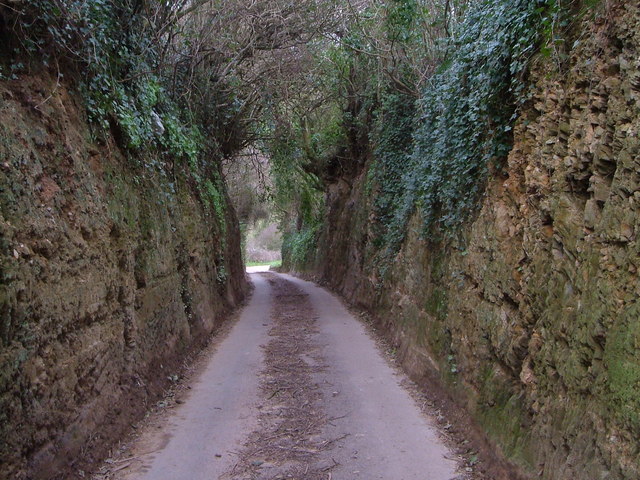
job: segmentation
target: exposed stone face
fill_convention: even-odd
[[[21,85],[0,85],[0,247],[2,271],[0,294],[0,478],[48,478],[73,458],[95,455],[100,439],[116,438],[168,382],[167,377],[176,372],[183,355],[201,344],[245,293],[244,270],[240,260],[238,226],[232,211],[228,211],[224,230],[212,209],[203,206],[192,186],[178,174],[174,179],[163,175],[152,165],[134,168],[109,138],[100,145],[92,140],[77,99],[48,79],[24,78]]]
[[[416,377],[434,369],[465,402],[504,452],[537,479],[640,479],[640,317],[639,297],[640,144],[640,10],[634,2],[616,2],[596,24],[588,24],[572,52],[567,70],[559,74],[549,60],[540,60],[532,72],[533,98],[522,112],[515,129],[514,146],[504,171],[493,173],[478,213],[469,221],[458,240],[440,244],[427,243],[419,237],[420,221],[417,215],[412,221],[407,238],[382,285],[373,251],[370,223],[371,201],[365,194],[366,171],[361,173],[351,189],[345,182],[332,184],[327,195],[328,215],[316,266],[326,280],[349,299],[375,312],[394,337],[405,366]]]

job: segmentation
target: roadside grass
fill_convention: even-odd
[[[270,267],[276,268],[280,267],[282,265],[282,261],[280,260],[275,260],[277,261],[263,262],[252,262],[250,261],[245,263],[245,267],[268,266],[272,266]]]

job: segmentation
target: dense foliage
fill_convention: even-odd
[[[0,79],[17,80],[23,75],[49,69],[65,86],[80,89],[95,136],[101,138],[107,133],[113,134],[135,165],[154,169],[170,177],[183,172],[192,178],[204,202],[219,216],[224,210],[220,170],[221,162],[235,157],[264,134],[265,130],[261,113],[287,77],[286,66],[295,62],[296,55],[289,50],[309,42],[330,21],[331,1],[302,0],[294,9],[289,1],[273,0],[251,3],[229,0],[172,0],[165,2],[142,0],[12,0],[7,4],[0,4],[0,27],[7,41],[0,49]]]
[[[324,216],[324,195],[328,185],[340,178],[348,182],[368,164],[368,193],[374,206],[373,246],[390,259],[403,240],[408,219],[418,210],[424,221],[423,233],[431,238],[452,234],[474,210],[490,170],[497,171],[510,147],[512,126],[519,103],[526,101],[526,68],[536,52],[557,56],[561,64],[564,47],[562,33],[576,11],[586,4],[577,0],[304,0],[296,3],[280,0],[246,3],[239,0],[172,0],[166,3],[143,0],[14,0],[12,8],[0,7],[0,11],[15,40],[8,56],[4,53],[0,75],[13,78],[42,64],[62,77],[70,72],[86,99],[88,115],[98,136],[107,129],[116,134],[123,148],[133,153],[151,149],[158,154],[144,157],[145,166],[173,174],[181,167],[190,174],[204,199],[219,216],[224,209],[219,162],[245,158],[248,150],[270,160],[254,164],[259,169],[270,167],[269,189],[259,197],[270,202],[285,230],[285,249],[303,263],[311,258]],[[264,206],[254,199],[246,205]]]
[[[403,186],[392,180],[403,168],[400,162],[393,164],[409,152],[415,112],[414,104],[422,87],[442,60],[446,50],[445,32],[456,22],[466,1],[434,2],[408,0],[351,3],[335,29],[311,44],[301,54],[304,70],[301,76],[293,76],[292,83],[295,94],[277,98],[270,107],[268,127],[272,134],[262,147],[269,153],[275,182],[274,199],[277,209],[284,212],[282,222],[285,233],[284,257],[291,259],[290,266],[303,265],[314,259],[314,250],[325,214],[323,196],[328,185],[340,178],[347,181],[363,167],[373,151],[382,152],[376,145],[378,136],[389,149],[374,169],[376,179],[386,177],[390,182],[376,182],[382,194],[378,196],[381,217],[391,221],[392,211],[385,218],[384,203],[392,204]],[[393,127],[401,131],[397,136],[393,131]]]
[[[283,135],[269,145],[271,171],[274,183],[272,201],[279,210],[281,227],[284,233],[283,240],[282,253],[286,268],[301,269],[312,262],[315,254],[318,236],[322,224],[323,206],[323,187],[316,175],[304,169],[308,164],[308,155],[317,155],[321,138],[303,140],[305,136],[295,137],[296,129],[285,132],[276,132],[277,135]],[[303,137],[302,143],[308,141],[307,150],[295,140]]]
[[[477,207],[490,172],[499,173],[511,147],[513,126],[519,106],[527,100],[527,69],[536,54],[554,55],[561,65],[571,19],[595,3],[566,0],[477,0],[469,2],[393,0],[367,3],[338,36],[325,43],[315,54],[316,69],[310,76],[317,87],[316,98],[324,99],[322,116],[300,118],[290,111],[286,117],[294,127],[288,129],[287,144],[297,146],[294,154],[287,156],[306,171],[329,184],[337,177],[348,179],[368,165],[367,194],[373,204],[375,219],[372,226],[373,245],[383,259],[390,260],[403,242],[409,219],[417,211],[423,220],[422,234],[429,239],[438,239],[455,234]],[[306,236],[305,222],[298,222],[297,231]],[[276,152],[281,146],[277,137],[270,147]]]
[[[203,203],[217,219],[223,235],[225,228],[225,202],[218,163],[223,154],[221,147],[223,135],[215,123],[216,117],[205,113],[210,106],[191,102],[184,91],[175,88],[189,73],[182,58],[174,54],[193,32],[178,23],[177,16],[187,2],[156,3],[133,0],[35,0],[28,2],[17,2],[16,8],[2,11],[7,24],[12,25],[11,38],[15,45],[7,60],[12,79],[47,68],[57,76],[58,82],[79,90],[86,105],[87,115],[97,140],[103,139],[107,133],[112,134],[129,157],[132,168],[153,169],[166,177],[169,188],[175,189],[176,175],[188,176],[195,187]],[[228,115],[222,108],[217,115]]]
[[[390,235],[401,235],[409,214],[417,207],[423,215],[426,233],[436,224],[441,229],[450,230],[460,224],[473,209],[483,188],[489,165],[499,163],[510,150],[512,124],[517,104],[526,97],[522,76],[528,60],[535,51],[538,44],[538,29],[544,9],[529,0],[476,2],[458,29],[460,33],[450,47],[451,55],[425,88],[418,104],[419,115],[413,135],[413,146],[406,156],[395,161],[402,164],[404,173],[399,179],[402,186],[386,208],[394,209],[394,217],[391,221]],[[380,155],[383,159],[389,148],[383,148]],[[394,237],[388,239],[391,244],[399,239]]]
[[[15,24],[21,47],[15,50],[16,58],[27,53],[30,65],[22,65],[22,73],[35,68],[38,62],[55,70],[59,76],[76,76],[83,91],[89,117],[95,126],[103,129],[116,128],[122,136],[123,146],[135,150],[152,145],[162,146],[173,155],[192,157],[196,155],[199,142],[196,132],[189,131],[181,114],[162,77],[160,46],[156,41],[157,28],[148,22],[154,12],[144,9],[141,2],[108,0],[85,1],[81,0],[33,0],[20,9]],[[167,128],[167,135],[159,135],[160,122]]]

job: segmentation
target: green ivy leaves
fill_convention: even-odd
[[[416,107],[417,115],[415,123],[411,117],[412,108],[411,99],[400,99],[387,95],[379,110],[379,118],[383,119],[377,132],[374,171],[374,176],[379,191],[375,201],[378,217],[383,225],[382,243],[393,251],[400,246],[410,216],[417,209],[422,213],[425,235],[432,236],[438,232],[453,233],[475,209],[483,191],[490,163],[499,164],[511,149],[513,123],[518,104],[526,98],[526,83],[522,79],[530,59],[540,43],[540,2],[525,0],[476,1],[455,36],[456,40],[450,47],[447,61],[431,79]]]

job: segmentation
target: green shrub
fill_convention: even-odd
[[[319,232],[322,225],[318,223],[314,225],[305,227],[298,231],[294,230],[286,232],[283,237],[283,244],[282,249],[283,263],[286,268],[291,268],[295,270],[304,270],[309,267],[315,256]]]

